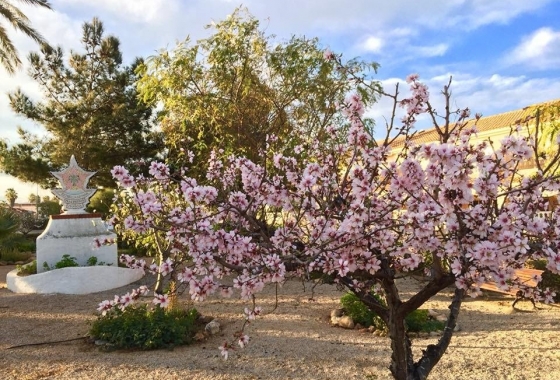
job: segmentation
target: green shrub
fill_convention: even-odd
[[[382,319],[375,313],[368,308],[365,304],[361,302],[357,296],[352,293],[347,293],[341,297],[341,304],[347,315],[351,317],[354,322],[366,327],[372,326],[378,330],[385,330],[386,326]],[[431,319],[427,310],[417,309],[406,316],[405,323],[409,332],[426,332],[442,330],[445,327],[443,322]],[[379,295],[373,294],[382,304],[386,304]]]
[[[36,244],[35,242],[28,239],[21,239],[23,240],[17,242],[17,249],[22,252],[34,252],[36,249]]]
[[[17,274],[20,275],[28,275],[37,274],[37,261],[35,260],[31,262],[31,263],[23,265],[17,265],[16,270],[17,268]]]
[[[145,350],[163,348],[167,348],[190,343],[195,332],[195,323],[199,313],[194,309],[187,310],[171,309],[167,310],[160,307],[156,307],[148,310],[146,304],[141,305],[132,305],[122,310],[114,308],[104,316],[100,316],[92,324],[89,334],[96,339],[100,339],[113,344],[115,348],[135,348]]]
[[[412,332],[425,332],[438,331],[443,330],[445,324],[442,322],[431,318],[427,310],[423,309],[417,309],[412,312],[406,316],[405,321],[407,327],[407,331]]]
[[[347,315],[349,315],[355,323],[358,323],[365,327],[373,326],[377,329],[384,329],[385,327],[383,320],[363,303],[359,299],[354,293],[347,293],[341,297],[341,304]],[[384,304],[384,301],[378,295],[374,295],[380,302]]]
[[[10,263],[14,263],[20,261],[27,261],[31,256],[32,255],[28,252],[20,252],[17,248],[13,247],[2,247],[0,250],[0,260]]]

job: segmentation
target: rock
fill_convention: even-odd
[[[339,318],[343,316],[343,309],[333,309],[330,314],[331,318],[333,318],[334,317]]]
[[[23,261],[17,261],[13,264],[18,265],[22,265],[26,263]]]
[[[375,331],[375,327],[374,326],[370,326],[369,328],[368,326],[368,331],[372,333]]]
[[[366,328],[361,328],[357,330],[360,332],[363,333],[368,333],[368,329]]]
[[[338,321],[338,325],[343,328],[348,329],[353,329],[354,327],[354,322],[352,319],[352,317],[350,317],[347,315],[343,315]]]
[[[6,266],[7,264],[8,263],[4,261],[0,261],[0,266]]]
[[[455,329],[454,327],[454,332],[456,332],[461,331],[461,329],[459,325],[460,324],[456,324]]]
[[[436,317],[439,316],[439,313],[432,309],[428,309],[428,313],[430,317],[434,318],[438,318]]]
[[[98,339],[94,341],[95,345],[100,346],[108,345],[109,343],[108,341],[102,340],[100,339]]]
[[[439,336],[443,333],[440,331],[431,331],[429,334],[430,337],[434,337]]]
[[[363,330],[364,328],[361,324],[357,323],[356,323],[354,328],[358,330]]]
[[[428,309],[428,315],[432,318],[439,321],[444,322],[447,320],[447,316],[439,313],[432,309]]]
[[[205,331],[207,331],[210,335],[214,335],[220,332],[220,324],[215,320],[210,321],[205,327]]]
[[[348,329],[353,329],[355,326],[354,322],[351,317],[347,316],[343,316],[339,317],[332,315],[331,316],[331,325],[336,326],[337,326]]]
[[[353,329],[355,325],[354,322],[351,317],[347,316],[343,316],[339,318],[338,322],[338,326],[348,329]]]

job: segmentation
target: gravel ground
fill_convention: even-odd
[[[338,307],[340,294],[333,286],[318,286],[311,301],[311,291],[297,282],[289,282],[281,288],[277,309],[271,313],[276,301],[273,288],[257,298],[266,314],[247,329],[252,341],[245,349],[237,350],[224,362],[217,347],[241,327],[243,304],[240,300],[213,299],[195,306],[203,314],[217,318],[222,325],[222,332],[205,341],[174,349],[142,352],[103,352],[83,339],[13,348],[17,345],[51,342],[83,337],[87,334],[89,322],[95,319],[95,310],[99,302],[130,290],[135,285],[90,295],[31,295],[15,294],[5,288],[5,274],[14,267],[7,266],[0,269],[0,379],[202,379],[358,379],[367,380],[392,378],[387,368],[391,355],[388,338],[358,331],[331,327],[328,322],[329,311]],[[459,318],[460,332],[456,333],[447,352],[431,375],[431,379],[560,379],[560,307],[541,305],[539,310],[533,310],[529,302],[520,302],[521,311],[515,311],[510,306],[512,299],[493,296],[465,301]],[[433,298],[426,307],[445,313],[450,299],[451,291]],[[424,337],[413,340],[416,355],[427,345],[435,342],[436,338]],[[406,284],[404,293],[413,291],[418,284],[412,280]]]

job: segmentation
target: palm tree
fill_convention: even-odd
[[[0,19],[4,19],[10,23],[14,29],[21,31],[40,44],[46,44],[46,40],[30,25],[30,21],[20,9],[12,4],[13,0],[0,0]],[[0,62],[4,67],[8,73],[13,74],[18,67],[22,66],[16,49],[8,35],[7,30],[4,25],[0,22]],[[22,3],[38,6],[51,9],[51,7],[47,0],[16,0]]]
[[[15,202],[18,196],[17,192],[12,188],[8,188],[6,191],[5,196],[7,201],[8,201],[10,208],[13,208],[15,204]]]

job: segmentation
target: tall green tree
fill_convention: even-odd
[[[377,64],[353,60],[344,69],[333,60],[326,59],[317,39],[294,37],[281,43],[260,30],[259,21],[243,9],[238,9],[225,20],[210,26],[214,34],[193,44],[189,38],[178,44],[173,51],[163,51],[147,60],[137,70],[142,76],[138,84],[139,93],[147,103],[164,106],[159,115],[168,150],[168,161],[172,164],[182,165],[188,162],[187,152],[193,152],[196,162],[207,162],[212,149],[222,149],[225,155],[236,153],[257,161],[258,151],[266,146],[266,135],[276,135],[282,144],[296,140],[307,141],[324,138],[326,127],[334,123],[339,115],[337,106],[351,90],[359,92],[367,105],[374,100],[374,91],[359,81],[347,80],[355,77],[366,78],[377,69]],[[190,167],[191,175],[203,174],[204,166]]]
[[[31,26],[30,21],[22,11],[17,6],[13,5],[13,1],[4,0],[0,0],[0,15],[4,22],[0,22],[0,62],[8,73],[13,74],[21,65],[17,50],[12,41],[5,26],[5,22],[9,23],[15,29],[22,32],[40,44],[46,44],[46,40]],[[19,2],[27,4],[51,9],[50,3],[46,0],[18,0]]]
[[[7,199],[10,208],[13,208],[17,199],[18,195],[14,188],[8,188],[5,193],[6,201]]]
[[[10,147],[6,142],[0,143],[0,163],[2,170],[25,181],[39,183],[45,186],[52,185],[53,179],[49,172],[68,165],[71,155],[75,155],[78,164],[85,169],[99,172],[92,179],[92,185],[114,186],[110,173],[112,167],[152,158],[159,152],[161,145],[160,134],[153,132],[152,108],[138,99],[135,83],[138,78],[133,71],[142,60],[138,59],[130,66],[123,66],[119,40],[113,36],[105,36],[102,22],[95,17],[92,22],[84,23],[82,40],[84,52],[71,52],[68,63],[64,63],[62,47],[54,48],[44,46],[39,53],[30,53],[29,60],[31,66],[29,74],[43,90],[44,101],[36,102],[19,90],[9,95],[11,107],[17,113],[42,125],[46,131],[46,137],[38,137],[18,128],[22,142]]]

